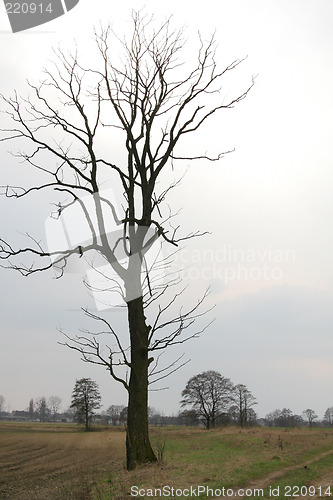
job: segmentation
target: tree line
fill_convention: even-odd
[[[24,410],[16,410],[12,412],[13,415],[19,417],[25,417],[32,421],[34,420],[42,422],[51,421],[57,421],[59,418],[62,401],[61,396],[53,395],[47,398],[44,396],[39,397],[35,399],[30,398],[28,407]],[[6,400],[4,396],[0,395],[0,416],[4,416],[9,415],[9,411],[6,411],[5,408]]]
[[[162,415],[152,407],[148,407],[148,420],[150,425],[181,425],[194,426],[203,425],[207,429],[228,425],[238,425],[242,427],[257,425],[263,425],[271,427],[294,427],[307,426],[311,428],[320,426],[333,427],[333,407],[328,407],[321,422],[315,411],[310,408],[303,411],[301,415],[293,414],[292,410],[286,408],[273,410],[264,417],[259,419],[253,408],[257,403],[256,399],[248,388],[243,384],[233,384],[230,379],[223,376],[218,371],[210,370],[196,375],[190,378],[182,392],[180,401],[181,409],[177,415],[171,416]],[[105,411],[97,412],[101,407],[101,397],[98,384],[89,378],[77,379],[72,392],[70,408],[61,413],[62,398],[54,395],[47,398],[43,396],[36,399],[30,399],[28,408],[23,411],[16,411],[12,413],[30,420],[43,422],[72,421],[83,424],[86,431],[90,430],[91,424],[95,421],[106,424],[119,425],[127,425],[128,413],[128,406],[111,404]],[[5,411],[5,397],[0,394],[0,417],[5,418],[10,414]]]
[[[324,414],[322,421],[313,409],[309,408],[303,411],[301,415],[297,414],[293,414],[292,410],[287,408],[277,409],[267,414],[263,420],[265,424],[270,427],[292,427],[309,426],[310,428],[315,427],[323,426],[324,427],[333,427],[333,407],[328,407]]]
[[[187,408],[174,417],[160,415],[157,411],[148,406],[148,420],[151,425],[165,425],[172,424],[195,425],[204,424],[207,429],[229,423],[238,423],[241,427],[256,422],[256,415],[252,408],[256,404],[256,400],[244,384],[233,385],[231,381],[215,371],[207,371],[192,377],[187,383],[182,393],[181,408]],[[89,378],[83,378],[76,381],[72,394],[70,408],[62,415],[84,425],[87,432],[95,418],[103,418],[114,425],[127,424],[128,416],[128,407],[123,405],[111,405],[102,414],[97,414],[97,410],[101,408],[101,397],[98,384]],[[35,400],[30,399],[28,408],[22,412],[14,412],[19,416],[42,422],[59,421],[62,399],[58,396],[52,396],[47,399],[43,396]],[[4,410],[5,398],[0,395],[0,413]]]

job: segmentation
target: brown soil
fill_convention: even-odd
[[[96,483],[110,476],[113,466],[116,460],[118,471],[124,454],[124,432],[100,432],[96,433],[74,432],[58,434],[54,432],[32,433],[0,433],[0,499],[17,500],[89,500],[92,496],[92,489]]]

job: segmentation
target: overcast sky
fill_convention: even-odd
[[[166,414],[178,412],[181,391],[191,376],[211,368],[234,382],[246,384],[259,401],[256,409],[261,417],[277,408],[288,407],[297,414],[310,407],[321,417],[328,406],[332,406],[333,358],[332,256],[333,106],[333,3],[329,0],[225,0],[154,2],[145,0],[146,10],[160,16],[172,14],[175,27],[187,26],[189,52],[195,46],[197,30],[207,36],[215,29],[219,47],[218,56],[222,67],[237,58],[246,58],[222,93],[226,99],[248,86],[253,75],[257,75],[256,84],[245,101],[210,121],[202,133],[188,140],[185,148],[213,152],[236,149],[218,163],[191,163],[184,179],[170,199],[171,206],[183,209],[179,220],[185,231],[205,230],[212,234],[191,242],[180,256],[189,269],[193,297],[198,296],[207,285],[211,285],[210,301],[216,303],[214,323],[201,337],[186,345],[186,355],[192,361],[168,380],[169,391],[151,393],[150,404]],[[54,280],[51,273],[23,278],[13,272],[0,269],[1,346],[0,353],[0,394],[4,395],[11,410],[27,408],[30,398],[58,394],[68,406],[75,379],[88,376],[99,382],[104,405],[126,403],[126,394],[101,368],[81,363],[78,355],[57,344],[60,339],[57,326],[76,334],[77,328],[87,326],[79,307],[93,304],[76,275],[67,275],[61,280]],[[94,3],[80,0],[79,4],[66,15],[43,26],[12,35],[3,3],[0,5],[1,93],[9,95],[14,88],[26,93],[26,79],[37,82],[52,56],[52,47],[72,47],[74,38],[86,57],[94,57],[93,26],[109,21],[119,33],[128,31],[130,10],[142,8],[143,3],[126,0],[112,4],[107,0]],[[41,209],[37,198],[18,202],[1,198],[0,236],[18,242],[18,231],[32,230],[43,237],[46,214]],[[0,184],[15,183],[27,176],[15,159],[7,154],[8,144],[1,145]],[[121,315],[115,313],[115,324],[121,324]],[[182,348],[173,352],[176,357]]]

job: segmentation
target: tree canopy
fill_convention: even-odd
[[[88,378],[83,378],[76,381],[72,394],[71,404],[70,407],[74,409],[74,418],[77,423],[85,425],[85,430],[88,431],[96,411],[100,406],[101,397],[97,383]]]
[[[182,392],[181,406],[191,406],[193,410],[197,411],[207,429],[215,427],[217,420],[222,414],[227,412],[232,400],[233,385],[229,379],[224,377],[216,371],[211,370],[199,374],[191,378],[187,383],[185,388]]]

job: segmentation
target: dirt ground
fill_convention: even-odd
[[[265,478],[261,478],[246,485],[243,489],[247,489],[248,488],[252,490],[259,489],[265,489],[289,472],[302,467],[311,467],[312,464],[321,459],[332,454],[332,450],[327,452],[318,454],[314,459],[297,465],[283,468],[276,472],[269,474]],[[317,500],[321,498],[329,498],[329,496],[325,495],[325,491],[329,488],[333,496],[333,466],[330,470],[326,470],[324,474],[319,478],[311,482],[311,486],[315,487],[317,492],[318,493],[306,496],[303,494],[298,496],[305,500]],[[235,496],[232,498],[239,500],[245,497]],[[319,494],[321,490],[322,495]]]
[[[4,432],[0,431],[0,498],[11,500],[90,500],[92,489],[95,484],[109,476],[112,470],[118,469],[124,459],[124,441],[125,437],[124,432],[101,432],[95,433],[73,432],[59,433],[50,431],[32,433],[20,432]]]

